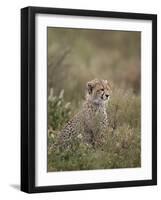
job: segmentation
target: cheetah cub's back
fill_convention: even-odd
[[[96,79],[87,83],[87,86],[86,99],[83,105],[82,110],[73,117],[64,127],[59,134],[59,142],[63,148],[70,148],[72,144],[73,141],[76,140],[82,139],[84,143],[94,146],[100,143],[101,137],[104,133],[107,128],[108,123],[108,119],[106,109],[106,101],[109,100],[111,89],[110,85],[107,80],[100,80]]]

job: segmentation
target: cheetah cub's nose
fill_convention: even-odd
[[[110,97],[108,96],[110,95],[106,94],[106,98]]]

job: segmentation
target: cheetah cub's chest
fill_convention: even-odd
[[[100,129],[107,128],[107,114],[105,105],[96,105],[90,102],[87,102],[84,109],[84,120],[85,118],[84,122],[89,128],[90,129],[93,131],[99,130],[100,131],[102,130]],[[87,110],[86,108],[87,106]]]

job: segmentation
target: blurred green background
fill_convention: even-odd
[[[66,28],[48,28],[48,89],[53,88],[56,95],[59,93],[61,89],[65,89],[65,97],[69,101],[77,101],[84,97],[84,93],[86,82],[95,78],[106,79],[113,83],[114,87],[120,87],[126,89],[130,88],[136,93],[140,93],[140,40],[141,36],[140,32],[111,31],[103,30],[72,29]]]
[[[63,171],[74,170],[112,168],[118,168],[141,167],[141,118],[140,114],[141,110],[140,84],[141,68],[141,32],[135,32],[104,30],[70,29],[71,28],[47,28],[48,40],[48,92],[48,171]],[[96,78],[101,79],[107,79],[112,85],[112,94],[109,102],[107,108],[109,119],[109,125],[104,138],[104,144],[101,149],[90,149],[80,142],[73,144],[75,149],[68,152],[64,151],[60,152],[53,148],[57,135],[68,120],[81,109],[82,103],[85,97],[86,82]]]

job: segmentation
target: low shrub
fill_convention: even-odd
[[[72,149],[62,149],[58,147],[53,149],[53,147],[56,142],[57,135],[65,123],[70,119],[72,115],[76,112],[77,108],[73,108],[69,102],[65,102],[62,90],[58,97],[54,96],[51,91],[48,101],[48,171],[61,171],[80,170],[103,169],[124,168],[141,167],[141,120],[140,115],[141,109],[140,100],[140,96],[135,94],[131,91],[118,90],[114,90],[110,101],[107,106],[107,110],[109,118],[109,125],[107,130],[103,138],[103,142],[102,147],[94,148],[89,145],[83,143],[83,141],[79,138],[73,140]]]

